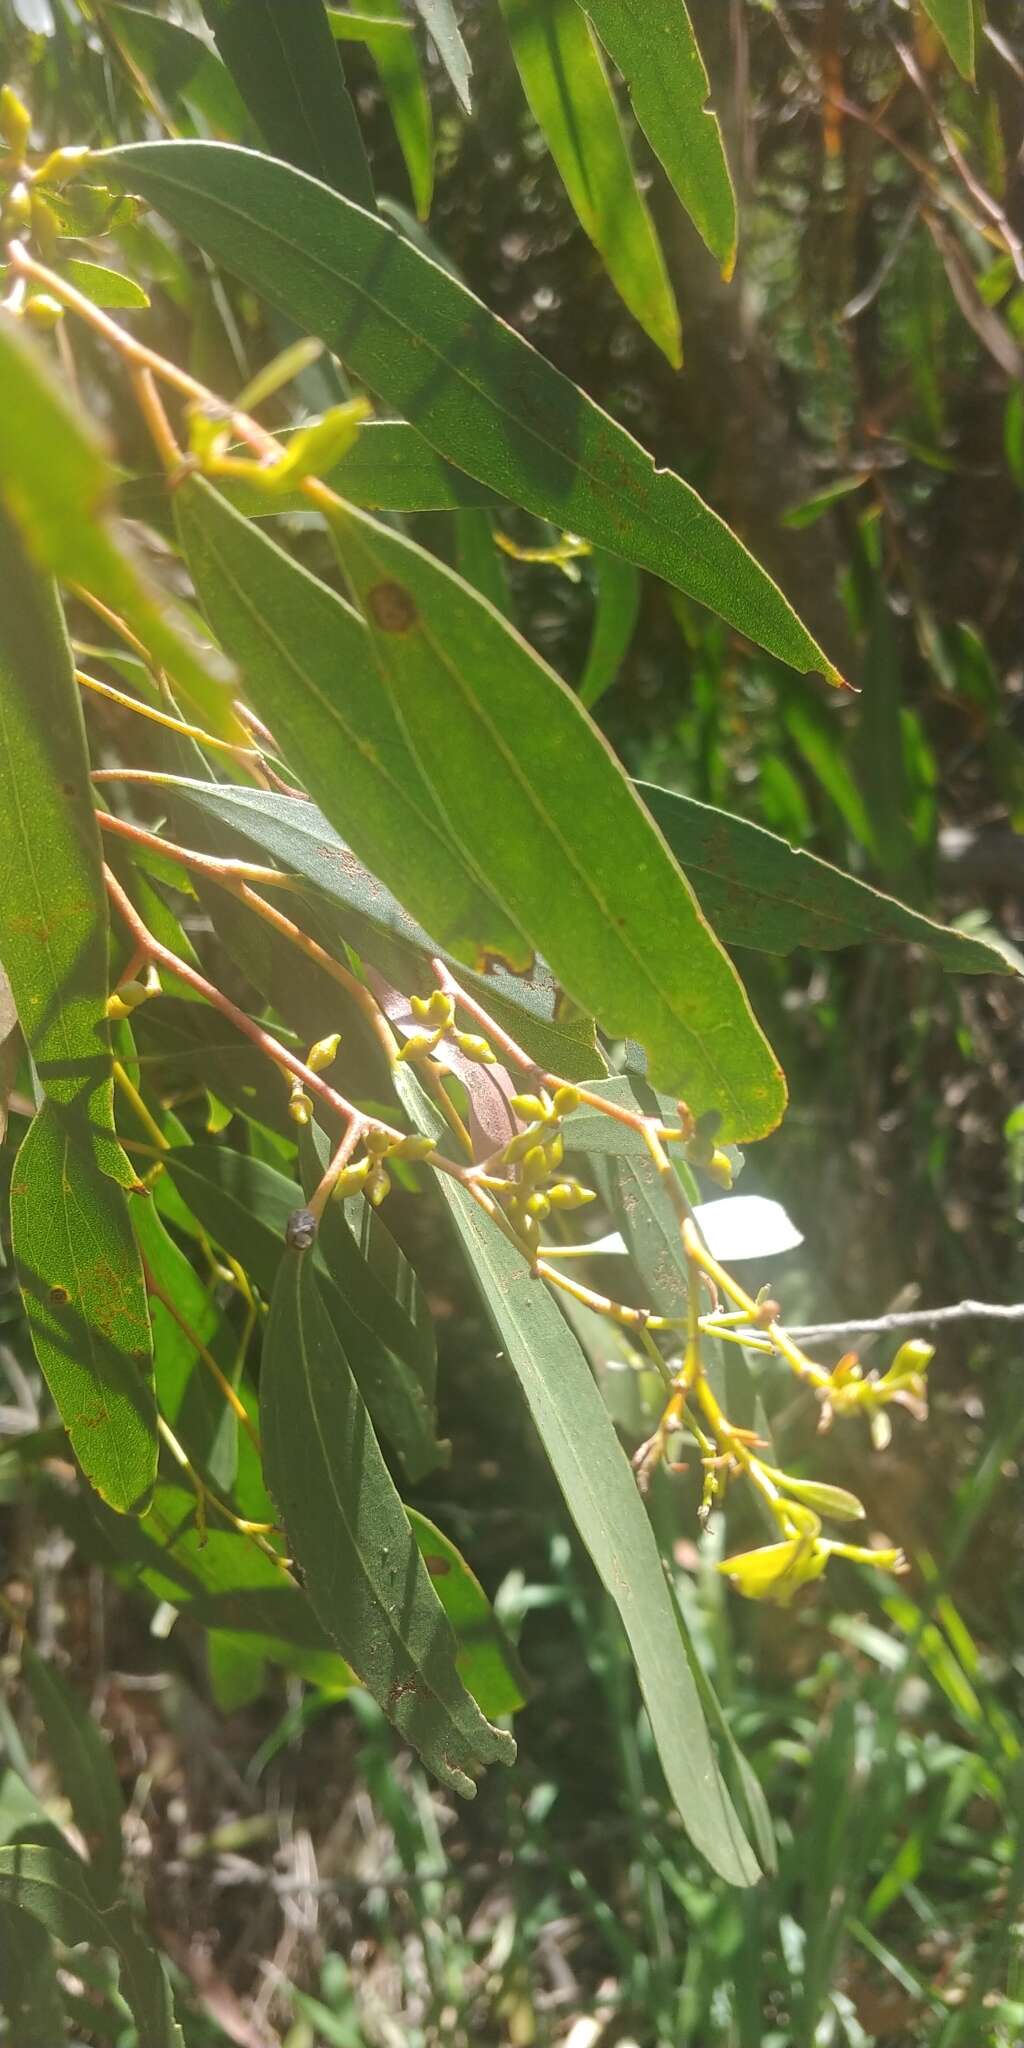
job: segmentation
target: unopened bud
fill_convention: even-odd
[[[526,1212],[528,1216],[535,1218],[538,1222],[543,1220],[550,1214],[551,1204],[546,1194],[538,1190],[529,1196],[526,1203]]]
[[[109,1019],[119,1021],[128,1017],[141,1004],[148,1000],[152,991],[142,983],[136,980],[130,980],[121,984],[119,988],[109,996],[106,1005],[106,1014]]]
[[[437,1041],[434,1033],[414,1032],[407,1037],[400,1047],[396,1057],[397,1062],[414,1060],[432,1052]]]
[[[378,1165],[368,1180],[366,1187],[366,1193],[373,1207],[377,1208],[383,1203],[391,1188],[391,1181],[387,1172],[382,1166]]]
[[[307,1053],[306,1065],[314,1072],[319,1072],[331,1064],[336,1056],[341,1042],[341,1033],[334,1033],[316,1042]]]
[[[53,330],[64,318],[64,309],[60,302],[49,294],[35,293],[24,303],[23,316],[42,331]]]
[[[0,91],[0,137],[7,145],[16,161],[20,161],[27,145],[31,130],[31,115],[15,90],[10,84],[5,84]]]
[[[392,1147],[394,1157],[414,1161],[426,1160],[436,1149],[436,1140],[424,1134],[409,1134]]]
[[[372,1159],[380,1159],[387,1155],[393,1148],[395,1142],[390,1133],[377,1127],[367,1129],[365,1136],[365,1149]]]
[[[435,989],[427,998],[415,996],[410,998],[410,1007],[413,1013],[422,1020],[429,1021],[435,1029],[441,1027],[447,1030],[454,1018],[454,1004],[452,998],[440,989]]]
[[[544,1127],[535,1123],[513,1137],[503,1149],[500,1156],[505,1163],[512,1165],[522,1160],[528,1152],[536,1146],[539,1138],[544,1135]]]
[[[544,1149],[541,1145],[532,1145],[522,1159],[522,1180],[528,1186],[540,1182],[547,1177],[548,1167]]]
[[[557,1183],[547,1189],[548,1197],[552,1207],[556,1209],[574,1209],[585,1205],[597,1199],[595,1191],[587,1189],[576,1180],[569,1180]]]
[[[517,1115],[525,1121],[546,1121],[550,1115],[552,1106],[550,1102],[532,1094],[516,1094],[510,1100],[510,1106]]]
[[[309,1096],[302,1090],[301,1085],[296,1084],[291,1095],[288,1106],[288,1112],[291,1119],[301,1126],[308,1126],[313,1116],[313,1104]]]
[[[564,1084],[556,1090],[553,1101],[553,1109],[556,1117],[562,1117],[569,1115],[579,1106],[582,1099],[579,1089],[569,1084]]]
[[[30,198],[31,230],[44,261],[51,264],[58,257],[58,244],[61,230],[57,217],[52,208],[35,189]]]
[[[496,1055],[486,1039],[480,1036],[457,1031],[453,1034],[455,1043],[465,1056],[471,1060],[483,1064],[491,1064],[496,1062]]]
[[[2,217],[4,228],[7,233],[18,233],[31,227],[31,199],[29,189],[25,183],[20,180],[11,186],[3,202]]]
[[[36,183],[59,186],[67,183],[80,174],[90,161],[92,152],[87,145],[61,147],[53,151],[38,168],[36,175]]]
[[[368,1155],[353,1165],[346,1166],[339,1174],[331,1190],[332,1199],[342,1200],[360,1191],[363,1187],[372,1169],[374,1163]]]
[[[732,1188],[734,1180],[732,1163],[726,1152],[719,1148],[714,1148],[705,1169],[716,1184],[727,1190]]]
[[[556,1171],[563,1161],[564,1153],[564,1143],[560,1132],[556,1132],[552,1137],[545,1142],[544,1149],[549,1171]]]

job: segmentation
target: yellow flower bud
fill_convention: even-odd
[[[547,1191],[551,1206],[556,1209],[574,1209],[585,1205],[597,1199],[595,1191],[585,1188],[577,1180],[568,1180],[553,1184]]]
[[[726,1153],[719,1148],[714,1148],[705,1169],[716,1184],[727,1190],[732,1188],[734,1179],[731,1161]]]
[[[484,1038],[478,1035],[457,1031],[453,1034],[455,1043],[467,1058],[480,1064],[491,1064],[496,1062],[496,1056],[492,1048]]]
[[[121,985],[108,999],[106,1005],[106,1014],[109,1019],[119,1021],[128,1017],[141,1004],[148,1000],[152,992],[142,983],[136,980],[129,980]]]
[[[296,1083],[293,1089],[288,1106],[288,1112],[291,1119],[301,1126],[308,1126],[312,1118],[314,1106],[310,1098],[302,1089],[300,1084]]]
[[[395,1141],[388,1132],[375,1127],[368,1130],[365,1135],[365,1148],[371,1158],[379,1160],[388,1154],[393,1148]]]
[[[49,331],[56,327],[64,318],[64,309],[60,302],[49,294],[35,293],[24,303],[23,316],[42,331]]]
[[[551,1105],[537,1095],[529,1094],[517,1094],[510,1099],[510,1106],[517,1115],[525,1121],[546,1121],[550,1115]]]
[[[377,1208],[382,1204],[391,1188],[391,1180],[386,1170],[378,1164],[371,1175],[366,1186],[366,1192],[373,1207]]]
[[[580,1104],[582,1098],[579,1089],[569,1084],[564,1084],[556,1090],[553,1101],[554,1114],[560,1118],[571,1114]]]
[[[526,1212],[528,1216],[535,1218],[538,1222],[543,1220],[550,1214],[551,1204],[546,1194],[538,1190],[529,1196],[526,1203]]]
[[[413,1032],[401,1045],[396,1057],[397,1063],[416,1059],[432,1052],[437,1042],[437,1034],[424,1032]]]
[[[308,1052],[306,1063],[313,1072],[319,1072],[332,1063],[337,1054],[341,1041],[341,1034],[336,1032],[315,1043]]]
[[[374,1163],[368,1155],[352,1165],[346,1166],[338,1176],[331,1191],[332,1199],[342,1200],[358,1192],[364,1185],[372,1169]]]
[[[58,186],[68,183],[86,168],[93,153],[87,145],[63,146],[51,152],[36,171],[36,183]]]
[[[539,1145],[533,1145],[526,1153],[522,1161],[522,1180],[528,1187],[546,1178],[548,1170],[546,1157],[543,1147]]]
[[[392,1147],[393,1157],[416,1161],[426,1160],[437,1149],[436,1140],[424,1134],[409,1134]]]
[[[27,146],[31,130],[31,114],[11,84],[5,84],[0,91],[0,136],[10,150],[16,161],[20,161]]]

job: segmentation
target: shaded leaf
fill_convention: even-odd
[[[160,1411],[203,1476],[217,1489],[230,1493],[237,1469],[238,1421],[193,1344],[164,1301],[150,1297],[156,1389]],[[134,1203],[132,1215],[136,1239],[150,1274],[188,1327],[215,1358],[228,1379],[232,1379],[236,1342],[214,1299],[212,1291],[165,1228],[154,1200]],[[160,1183],[170,1178],[161,1173]]]
[[[202,0],[203,10],[225,64],[272,153],[320,179],[365,207],[375,207],[374,187],[361,134],[322,0]]]
[[[968,973],[1013,971],[997,948],[982,940],[939,924],[759,826],[685,796],[641,782],[637,788],[692,882],[708,918],[726,944],[783,954],[800,945],[827,951],[872,940],[888,943],[914,943],[926,948],[947,970]]]
[[[730,275],[735,258],[737,228],[735,199],[717,118],[706,107],[710,84],[683,0],[580,0],[610,56],[626,80],[636,117],[669,177],[684,208],[725,273]]]
[[[230,74],[209,43],[199,35],[164,16],[115,0],[112,10],[118,38],[153,84],[168,107],[183,104],[193,116],[197,115],[215,132],[232,141],[241,139],[248,127],[245,105]]]
[[[579,221],[600,254],[611,279],[627,307],[674,367],[681,366],[682,350],[679,316],[653,220],[637,185],[618,110],[590,22],[574,0],[500,0],[514,56],[530,107],[549,147]]]
[[[288,1251],[279,1273],[264,1346],[261,1393],[265,1466],[268,1483],[284,1517],[290,1545],[304,1569],[311,1602],[325,1628],[397,1728],[446,1786],[471,1797],[475,1789],[470,1773],[494,1761],[512,1762],[516,1749],[511,1737],[490,1726],[462,1685],[456,1667],[457,1646],[388,1473],[346,1357],[320,1299],[314,1264],[300,1254]]]
[[[70,1947],[83,1943],[113,1950],[119,1963],[119,1986],[147,2048],[184,2048],[182,2034],[174,2019],[171,1992],[156,1945],[137,1926],[123,1901],[105,1908],[95,1900],[84,1865],[69,1852],[29,1845],[0,1848],[0,1904],[14,1907],[32,1916],[63,1944]]]
[[[197,648],[168,594],[149,589],[121,531],[116,531],[106,516],[112,496],[113,475],[97,437],[52,377],[39,352],[30,347],[15,319],[0,315],[0,385],[5,393],[0,415],[0,492],[35,564],[67,583],[81,584],[124,618],[201,714],[204,724],[219,736],[244,743],[247,736],[232,709],[222,664]]]
[[[347,500],[369,508],[408,511],[452,510],[497,507],[502,502],[498,494],[443,459],[413,427],[402,421],[368,420],[361,427],[356,440],[334,468],[326,472],[323,480]],[[308,501],[299,491],[269,501],[266,491],[235,477],[222,483],[223,496],[250,517],[265,517],[292,510],[309,510]],[[288,435],[282,431],[279,437],[287,446]]]
[[[179,533],[199,597],[218,637],[244,668],[249,699],[309,791],[376,874],[386,881],[400,867],[404,897],[414,914],[442,909],[431,925],[440,941],[458,950],[475,939],[481,921],[489,917],[498,933],[497,950],[508,951],[520,966],[529,964],[530,948],[453,842],[436,800],[416,764],[379,676],[361,619],[341,597],[309,573],[197,477],[175,495]]]
[[[230,1714],[254,1703],[263,1692],[266,1680],[266,1663],[261,1647],[245,1635],[225,1630],[210,1630],[207,1639],[207,1659],[211,1690],[215,1702],[221,1714]]]
[[[9,2048],[60,2048],[68,2039],[67,2022],[61,2000],[51,1940],[43,1924],[16,1906],[0,1905],[0,1953],[5,1961],[0,2009],[8,2022],[4,2038]]]
[[[419,1477],[446,1460],[446,1450],[436,1436],[430,1363],[425,1359],[422,1302],[411,1315],[362,1254],[346,1219],[333,1207],[312,1257],[323,1277],[323,1301],[377,1427],[399,1451],[411,1477]],[[303,1189],[268,1164],[222,1147],[194,1146],[165,1155],[165,1166],[180,1194],[204,1228],[238,1259],[265,1297],[273,1294],[285,1250],[285,1227],[292,1212],[304,1205]]]
[[[597,598],[591,639],[578,692],[583,707],[591,710],[614,683],[631,644],[640,609],[641,583],[636,568],[616,555],[600,550],[594,561],[597,583]]]
[[[973,82],[975,67],[974,0],[922,0],[925,11],[934,23],[961,75]]]
[[[123,1194],[99,1168],[77,1122],[48,1102],[34,1119],[17,1155],[11,1181],[11,1232],[21,1290],[36,1356],[85,1474],[102,1498],[120,1512],[144,1513],[156,1473],[157,1441],[150,1326],[142,1271]]]
[[[524,1683],[516,1654],[506,1637],[477,1578],[455,1545],[434,1523],[410,1508],[405,1509],[432,1584],[459,1641],[457,1668],[465,1686],[490,1720],[513,1714],[524,1705]]]
[[[691,1839],[722,1877],[741,1886],[756,1881],[758,1869],[717,1766],[683,1640],[682,1628],[643,1503],[582,1350],[548,1291],[533,1278],[523,1260],[460,1186],[445,1174],[438,1179],[486,1309],[517,1378],[573,1520],[625,1627],[669,1790]],[[443,1122],[406,1064],[395,1076],[401,1099],[420,1129],[437,1139],[443,1134]]]
[[[429,215],[434,183],[434,130],[432,110],[409,23],[403,19],[396,0],[362,0],[359,18],[328,7],[328,20],[334,37],[342,37],[356,30],[369,47],[380,76],[406,166],[418,217],[424,221]]]
[[[402,992],[424,994],[437,985],[428,961],[439,953],[454,965],[454,958],[407,915],[390,891],[366,870],[316,806],[304,801],[239,786],[167,778],[164,785],[172,798],[180,797],[207,817],[217,819],[285,870],[306,878],[330,905],[346,942]],[[604,1070],[591,1021],[568,1005],[539,968],[529,979],[495,970],[484,976],[462,968],[459,977],[544,1068],[573,1080],[589,1079]]]
[[[785,662],[841,680],[775,585],[726,526],[679,477],[655,469],[647,452],[459,283],[381,221],[283,165],[224,145],[172,142],[132,145],[109,152],[104,159],[178,226],[308,333],[318,333],[366,385],[406,418],[443,454],[503,495],[557,525],[646,567],[706,604]]]
[[[46,1736],[48,1749],[89,1856],[90,1879],[95,1896],[105,1902],[114,1898],[120,1877],[122,1799],[109,1745],[93,1717],[89,1700],[83,1699],[26,1642],[21,1653],[22,1667]]]
[[[466,113],[470,113],[470,86],[471,64],[461,33],[452,0],[412,0],[432,38],[445,68]]]
[[[722,1140],[759,1136],[777,1124],[785,1104],[785,1083],[730,963],[703,919],[693,894],[616,761],[572,693],[496,612],[418,546],[351,509],[332,521],[345,565],[364,611],[380,670],[416,760],[469,864],[486,880],[572,999],[612,1035],[637,1040],[647,1048],[654,1084],[687,1097],[698,1111],[719,1109]],[[390,858],[381,878],[402,887],[402,858]],[[473,934],[484,949],[492,943],[491,925],[481,921]],[[431,924],[444,912],[439,898]]]

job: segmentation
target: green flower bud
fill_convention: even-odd
[[[588,1204],[596,1199],[596,1192],[583,1187],[576,1179],[553,1184],[547,1191],[551,1206],[556,1209],[574,1209]]]
[[[372,1159],[380,1160],[394,1149],[395,1142],[389,1133],[378,1128],[370,1128],[365,1135],[365,1149]]]
[[[544,1149],[548,1165],[549,1172],[557,1171],[564,1158],[564,1143],[560,1132],[556,1131],[552,1137],[545,1142]]]
[[[436,1140],[426,1135],[416,1134],[409,1134],[392,1147],[393,1157],[416,1161],[426,1160],[437,1148]]]
[[[44,261],[51,264],[57,260],[60,225],[52,208],[36,190],[31,193],[30,204],[31,229]]]
[[[117,1021],[124,1020],[141,1004],[149,999],[153,991],[137,980],[130,980],[121,984],[118,989],[109,996],[106,1005],[106,1014],[109,1019]]]
[[[478,1063],[485,1064],[496,1063],[496,1055],[486,1039],[478,1035],[457,1031],[453,1034],[455,1043],[467,1058]]]
[[[841,1520],[852,1521],[865,1518],[865,1507],[854,1494],[839,1486],[807,1479],[798,1479],[789,1474],[773,1470],[770,1475],[786,1493],[818,1514]]]
[[[378,1208],[383,1202],[390,1191],[392,1183],[388,1174],[384,1168],[378,1164],[371,1175],[366,1186],[366,1193],[373,1207]]]
[[[332,1199],[342,1200],[360,1191],[370,1175],[374,1163],[368,1155],[352,1165],[346,1166],[340,1173],[331,1190]]]
[[[538,1139],[545,1136],[544,1126],[534,1123],[511,1139],[500,1154],[502,1161],[510,1165],[514,1165],[523,1159],[527,1153],[537,1145]]]
[[[22,181],[18,181],[9,190],[3,204],[2,213],[3,226],[7,233],[19,233],[29,229],[31,225],[31,199],[28,186]]]
[[[301,1126],[308,1126],[313,1116],[313,1103],[309,1097],[302,1089],[300,1084],[296,1083],[291,1095],[288,1106],[288,1112],[291,1119]]]

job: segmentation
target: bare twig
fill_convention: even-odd
[[[789,1327],[789,1335],[799,1341],[842,1339],[864,1335],[882,1335],[972,1321],[1024,1322],[1024,1304],[989,1304],[966,1299],[958,1304],[938,1308],[895,1313],[873,1318],[810,1326]]]

